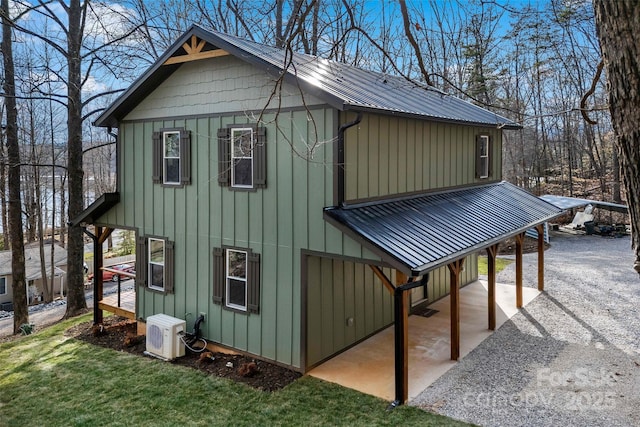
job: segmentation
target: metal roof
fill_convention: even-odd
[[[76,226],[83,223],[92,224],[101,216],[120,201],[119,193],[115,192],[111,193],[104,193],[90,205],[86,208],[77,216],[69,221],[69,226]]]
[[[540,198],[562,209],[569,209],[582,207],[590,204],[594,206],[602,209],[624,213],[628,213],[628,207],[625,205],[607,202],[579,198],[551,195],[542,195]]]
[[[474,252],[511,237],[561,214],[561,209],[540,199],[524,190],[506,182],[490,184],[438,193],[424,194],[407,198],[346,207],[330,207],[324,209],[324,218],[377,254],[396,268],[413,276],[417,276]]]
[[[239,58],[279,77],[287,63],[285,80],[318,97],[328,104],[342,111],[351,110],[372,112],[472,125],[489,126],[510,129],[521,128],[518,124],[506,118],[466,101],[444,93],[432,87],[422,86],[400,77],[369,71],[334,61],[264,45],[219,32],[205,30],[195,24],[174,43],[164,55],[153,65],[95,121],[97,126],[114,126],[161,82],[178,69],[179,65],[163,65],[166,60],[178,52],[183,44],[193,35],[207,42],[210,49],[222,49]]]

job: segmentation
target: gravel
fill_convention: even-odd
[[[409,403],[450,417],[485,426],[556,426],[560,425],[601,426],[638,426],[640,420],[640,279],[632,267],[633,259],[629,237],[613,238],[555,233],[552,237],[551,246],[545,253],[545,291],[519,312],[445,374]],[[525,286],[537,287],[537,254],[525,254],[523,265]],[[515,284],[515,263],[497,275],[498,283]]]
[[[47,325],[62,318],[66,309],[66,300],[56,300],[50,303],[33,305],[28,308],[29,314],[29,322],[37,328],[44,325]],[[0,311],[0,337],[11,335],[13,331],[13,312]],[[110,282],[105,282],[102,295],[106,296],[117,292],[117,284]],[[134,280],[129,280],[121,282],[121,290],[122,292],[134,289]],[[93,301],[93,290],[91,289],[85,292],[85,297],[89,308]]]

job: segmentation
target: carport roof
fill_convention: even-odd
[[[589,204],[602,209],[624,213],[628,213],[628,207],[625,205],[607,202],[571,197],[552,195],[542,195],[540,198],[562,209],[571,209],[585,206]]]
[[[429,193],[403,198],[350,206],[324,208],[324,218],[371,250],[395,268],[413,276],[418,276],[474,252],[521,233],[562,213],[561,209],[507,182],[501,182],[436,193]]]

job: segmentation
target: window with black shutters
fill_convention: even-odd
[[[174,287],[174,278],[175,274],[174,269],[174,242],[158,237],[140,236],[137,238],[136,251],[136,284],[152,290],[167,293],[173,293]]]
[[[236,190],[250,190],[266,187],[266,128],[258,127],[234,125],[230,127],[220,128],[218,132],[218,154],[219,160],[218,181],[221,186],[226,186]]]
[[[260,293],[260,256],[249,249],[226,247],[222,248],[215,248],[213,252],[214,279],[213,288],[213,303],[221,304],[224,308],[238,312],[259,313]]]
[[[163,129],[153,133],[153,167],[152,176],[153,182],[168,186],[182,186],[191,183],[191,143],[190,132],[182,128],[174,128],[170,129]]]

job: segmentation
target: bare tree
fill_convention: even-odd
[[[640,17],[640,3],[634,0],[620,0],[616,1],[594,0],[598,33],[609,84],[609,103],[624,181],[632,226],[632,247],[635,255],[634,268],[640,275],[640,110],[638,106],[640,102],[640,46],[637,42],[635,35]]]
[[[8,0],[2,0],[0,9],[2,17],[2,48],[4,71],[4,77],[3,90],[5,95],[6,121],[6,135],[9,197],[8,204],[8,222],[10,242],[12,251],[12,284],[14,311],[14,334],[19,333],[21,324],[28,323],[28,315],[26,295],[26,284],[24,242],[21,213],[20,168],[20,157],[18,140],[16,95],[15,84],[12,39],[12,25]]]

